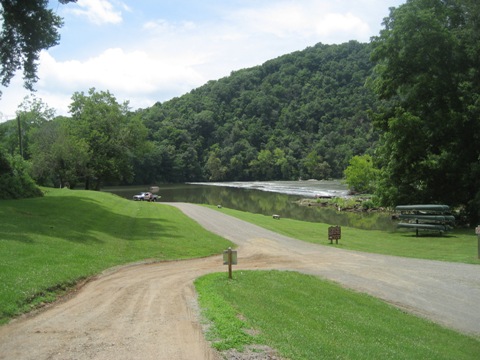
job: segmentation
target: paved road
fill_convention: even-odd
[[[242,263],[242,258],[263,257],[262,266],[268,266],[264,261],[271,261],[271,268],[280,268],[276,262],[280,257],[286,260],[281,263],[281,268],[297,270],[310,274],[318,275],[338,282],[347,287],[373,295],[406,310],[462,332],[480,336],[480,266],[474,265],[405,258],[344,250],[329,246],[317,245],[295,240],[272,232],[210,209],[191,204],[175,203],[184,213],[194,219],[207,229],[224,237],[239,245],[238,251],[240,268]]]

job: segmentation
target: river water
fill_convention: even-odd
[[[349,195],[346,186],[339,181],[288,181],[254,182],[197,183],[179,184],[169,184],[159,185],[158,195],[161,196],[160,202],[185,202],[201,204],[217,205],[238,210],[267,215],[277,214],[284,218],[290,218],[304,221],[319,222],[335,225],[346,226],[372,230],[387,230],[392,232],[395,228],[395,224],[388,214],[372,213],[361,213],[339,212],[331,208],[299,206],[297,202],[301,199],[319,196],[336,196],[341,197]],[[111,187],[103,189],[129,199],[139,192],[149,190],[148,186],[141,187]]]

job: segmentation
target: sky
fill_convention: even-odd
[[[233,71],[260,65],[268,60],[321,43],[326,44],[338,44],[354,40],[368,43],[371,37],[380,34],[383,19],[389,15],[389,8],[404,4],[406,0],[146,0],[81,0],[63,6],[56,0],[49,0],[49,7],[64,19],[64,25],[60,30],[61,39],[59,45],[41,52],[38,70],[39,81],[35,85],[36,92],[32,94],[23,87],[22,72],[18,73],[7,88],[0,86],[0,122],[12,119],[25,97],[32,95],[54,109],[57,115],[68,115],[72,95],[76,92],[86,92],[93,87],[98,91],[109,91],[121,103],[128,101],[132,110],[149,107],[158,102],[163,102],[182,95],[206,83],[229,75]]]

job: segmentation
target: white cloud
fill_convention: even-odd
[[[182,83],[196,83],[203,78],[192,69],[191,61],[170,55],[164,58],[156,58],[144,51],[138,51],[126,52],[118,47],[106,50],[98,56],[82,62],[74,60],[72,61],[58,62],[46,52],[42,52],[39,73],[41,80],[39,86],[54,85],[70,89],[94,85],[104,88],[113,88],[125,92],[136,92],[146,94],[154,92],[158,89],[159,84],[175,82]]]
[[[61,62],[56,61],[48,52],[42,52],[39,73],[40,80],[38,84],[39,92],[43,92],[44,89],[55,89],[55,93],[66,93],[71,95],[77,91],[85,91],[92,87],[100,91],[108,90],[119,99],[130,100],[132,106],[139,107],[151,106],[154,102],[162,100],[166,96],[173,96],[180,93],[184,93],[208,80],[203,77],[193,68],[191,59],[187,58],[170,56],[166,57],[157,57],[144,51],[139,51],[126,52],[118,47],[106,50],[97,56],[82,62],[76,60]]]
[[[343,14],[335,13],[331,13],[319,20],[315,27],[317,35],[324,35],[331,36],[332,34],[336,34],[341,33],[342,37],[347,33],[350,37],[353,32],[357,35],[357,38],[361,38],[367,40],[370,35],[370,28],[368,24],[363,21],[359,18],[350,13]]]
[[[146,22],[143,26],[143,29],[147,30],[151,32],[151,34],[179,33],[191,31],[196,29],[197,27],[195,23],[190,21],[183,21],[179,23],[172,23],[168,21],[163,19],[155,20]]]
[[[338,37],[338,31],[343,35],[347,33],[351,36],[352,32],[356,34],[356,38],[361,37],[368,40],[370,28],[367,23],[351,13],[347,12],[340,12],[324,2],[314,2],[302,3],[280,2],[266,7],[246,8],[242,9],[229,15],[231,21],[250,32],[260,34],[270,34],[280,38],[309,38],[326,39],[321,41],[328,44]]]
[[[81,16],[87,17],[89,21],[95,24],[99,25],[107,23],[117,24],[122,22],[122,15],[120,11],[116,11],[111,3],[107,0],[78,0],[77,4],[81,8],[79,9],[76,8],[71,10],[72,13]],[[128,9],[128,7],[122,6],[124,9]]]

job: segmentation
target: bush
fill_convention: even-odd
[[[372,159],[370,155],[364,155],[362,156],[355,156],[350,159],[349,166],[345,169],[344,173],[345,177],[345,181],[351,191],[354,191],[360,193],[373,193],[375,190],[378,171],[373,165]]]
[[[19,156],[10,156],[0,152],[0,199],[6,200],[9,199],[15,199],[36,197],[43,196],[43,194],[29,175],[29,163],[24,160]]]

